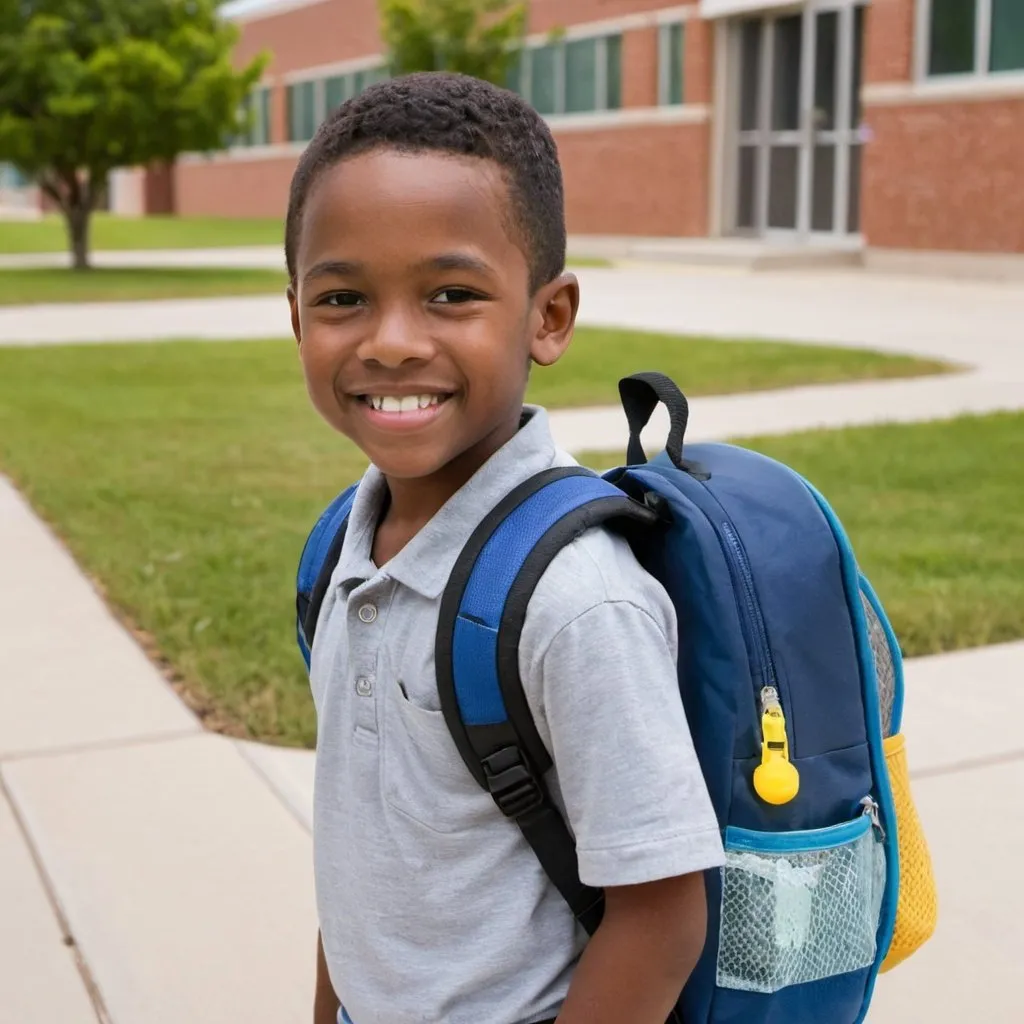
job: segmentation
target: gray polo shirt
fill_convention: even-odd
[[[311,682],[318,718],[314,827],[316,893],[325,953],[333,985],[354,1024],[525,1024],[557,1016],[585,939],[515,825],[500,813],[463,764],[441,714],[432,659],[440,598],[457,556],[479,522],[512,488],[543,469],[575,462],[552,443],[546,413],[532,409],[530,419],[390,562],[378,569],[371,560],[372,541],[386,485],[373,466],[360,483],[341,556],[323,605],[312,655]],[[602,887],[639,883],[719,866],[723,858],[719,831],[690,739],[676,681],[676,619],[662,587],[641,569],[624,540],[600,529],[586,533],[555,557],[531,601],[520,645],[521,677],[538,729],[555,762],[548,782],[576,837],[582,881]]]

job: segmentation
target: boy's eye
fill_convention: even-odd
[[[365,304],[366,300],[364,296],[359,293],[346,291],[332,293],[326,296],[321,300],[322,304],[330,306],[347,308]]]
[[[436,293],[431,301],[442,304],[459,304],[478,300],[482,298],[480,294],[470,289],[457,287],[447,287]]]

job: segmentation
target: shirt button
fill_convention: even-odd
[[[372,695],[373,691],[373,686],[371,680],[365,677],[360,677],[356,680],[356,684],[355,688],[358,695],[364,697],[368,697]]]
[[[358,611],[358,616],[361,622],[365,624],[370,624],[374,622],[377,616],[377,609],[375,605],[368,603],[361,606]]]

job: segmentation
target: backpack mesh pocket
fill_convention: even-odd
[[[862,590],[861,599],[865,614],[876,673],[878,688],[879,707],[883,736],[888,736],[892,734],[897,685],[895,663],[888,636],[879,616],[873,604]]]
[[[719,987],[765,993],[865,968],[876,959],[876,936],[886,871],[884,845],[876,839],[868,816],[833,828],[793,833],[770,834],[727,829],[717,973]]]

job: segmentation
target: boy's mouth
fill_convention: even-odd
[[[378,395],[366,394],[358,396],[359,400],[375,411],[393,415],[409,414],[431,409],[441,405],[452,396],[448,393],[426,393],[415,395]]]

